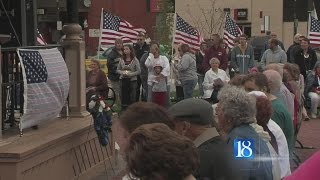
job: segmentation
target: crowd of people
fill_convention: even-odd
[[[121,134],[124,141],[118,141],[127,162],[127,176],[142,179],[170,179],[174,180],[185,179],[261,179],[272,180],[301,178],[303,173],[311,173],[312,168],[299,168],[292,175],[290,163],[294,158],[294,146],[302,121],[318,118],[318,107],[320,103],[320,63],[315,52],[310,46],[310,40],[300,34],[294,35],[294,42],[286,52],[282,42],[278,40],[275,33],[271,33],[270,39],[264,45],[265,49],[261,57],[254,57],[254,48],[247,42],[248,37],[243,34],[236,38],[232,50],[226,47],[219,35],[215,34],[212,39],[201,43],[200,50],[194,53],[187,44],[182,44],[177,47],[178,52],[171,61],[160,53],[160,45],[155,42],[146,45],[144,33],[140,33],[137,38],[137,43],[132,46],[123,44],[121,39],[115,40],[115,46],[107,58],[108,62],[108,78],[111,82],[123,111],[120,116],[119,120],[122,130]],[[87,98],[95,93],[106,92],[106,77],[100,69],[98,61],[92,59],[92,70],[88,73],[87,82]],[[254,141],[254,160],[234,158],[234,142],[238,139],[250,139]],[[171,76],[175,81],[177,103],[170,105],[170,86]],[[193,98],[194,90],[198,83],[200,98]],[[309,116],[306,109],[310,109]]]
[[[116,139],[119,144],[121,153],[127,162],[126,175],[123,179],[160,180],[201,180],[228,179],[232,180],[267,179],[273,180],[288,179],[318,179],[319,173],[316,169],[319,165],[319,153],[317,153],[291,174],[289,141],[281,126],[271,118],[273,111],[272,103],[269,99],[271,95],[260,91],[252,91],[248,93],[245,88],[227,84],[219,92],[218,98],[219,102],[214,110],[211,103],[201,99],[191,98],[183,100],[166,109],[156,104],[147,102],[138,102],[131,105],[119,118],[120,130]],[[250,139],[256,142],[253,146],[254,160],[235,158],[234,149],[234,142],[238,139]],[[267,82],[263,88],[268,88],[268,78],[261,72],[258,76]]]
[[[171,61],[165,56],[161,55],[159,43],[153,42],[148,45],[145,41],[145,35],[141,32],[137,38],[137,43],[133,45],[124,45],[121,39],[115,40],[115,46],[108,55],[108,77],[112,87],[115,91],[118,102],[124,111],[130,104],[140,101],[154,102],[165,107],[169,107],[170,101],[170,87],[172,77],[175,81],[176,97],[177,101],[192,97],[197,83],[199,90],[199,96],[213,103],[217,103],[217,91],[235,74],[240,74],[244,75],[252,73],[260,72],[266,69],[269,64],[280,64],[285,77],[280,71],[284,84],[280,87],[288,92],[287,96],[294,94],[297,101],[301,100],[299,93],[303,93],[303,98],[311,99],[312,118],[317,117],[316,107],[319,103],[314,88],[310,88],[310,84],[314,78],[312,73],[317,61],[317,56],[314,50],[310,46],[310,40],[299,34],[295,35],[293,44],[288,49],[285,53],[283,43],[277,39],[277,35],[272,32],[270,38],[264,45],[265,49],[261,57],[254,57],[254,49],[247,41],[248,37],[244,34],[234,39],[234,47],[231,49],[226,47],[222,39],[216,34],[213,35],[211,40],[202,42],[200,46],[200,50],[194,53],[187,44],[182,44],[177,47],[178,53],[175,54]],[[89,96],[96,92],[97,84],[101,83],[104,85],[105,81],[101,74],[102,70],[96,78],[96,73],[99,68],[99,61],[92,60],[92,71],[88,72],[87,83],[87,89]],[[293,116],[293,106],[294,102],[286,100],[284,105],[288,106],[289,113]],[[291,70],[292,68],[296,71],[300,71],[299,76],[292,77],[292,73],[287,73],[287,69]],[[298,88],[291,89],[295,85],[294,81],[298,82],[300,87],[300,91],[294,91]],[[100,92],[104,91],[107,92],[107,87],[98,88]],[[306,110],[302,110],[303,114],[307,120]],[[307,92],[305,87],[309,87]]]

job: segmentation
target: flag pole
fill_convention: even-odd
[[[101,15],[100,20],[101,18],[100,25],[100,31],[99,42],[97,52],[97,58],[99,61],[100,57],[100,52],[99,54],[101,47],[102,34],[103,32],[102,33],[103,25],[103,13],[104,9],[102,7],[101,11]]]
[[[175,38],[176,24],[176,17],[177,15],[175,10],[174,15],[173,19],[174,18],[173,22],[172,35],[172,40],[171,59],[170,61],[174,60],[175,57],[173,56],[175,56],[174,51],[174,42]],[[170,83],[173,78],[173,73],[170,73]],[[175,61],[171,62],[174,63],[174,62]]]
[[[307,29],[308,34],[307,35],[308,39],[310,36],[310,32],[311,18],[311,13],[312,12],[308,11],[308,16]]]
[[[174,54],[173,55],[174,43],[175,36],[176,26],[176,11],[174,14],[173,26],[172,31],[172,45],[171,58],[173,58]]]
[[[226,20],[228,14],[230,14],[226,11],[224,15],[224,17],[221,24],[219,30],[221,31],[222,39],[224,35],[224,27]]]

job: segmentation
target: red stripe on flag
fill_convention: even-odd
[[[111,14],[107,12],[103,11],[101,18],[102,25],[101,30],[100,41],[100,45],[106,46],[111,45],[113,45],[115,40],[117,39],[121,39],[126,43],[135,43],[139,32],[145,32],[143,33],[147,32],[142,28],[135,27],[127,21]],[[114,24],[112,24],[116,21],[108,21],[108,19],[104,19],[105,16],[108,16],[109,20],[113,18],[113,20],[117,18],[120,19],[120,23],[118,22]],[[106,24],[107,22],[108,26],[106,27],[113,27],[115,28],[108,29],[104,29],[104,24]]]
[[[191,49],[195,50],[199,50],[200,48],[200,34],[198,30],[193,27],[184,20],[178,15],[177,14],[176,28],[174,38],[174,43],[177,44],[183,43],[189,45]]]

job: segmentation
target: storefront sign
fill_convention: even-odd
[[[57,30],[62,30],[63,25],[62,27],[62,21],[57,21]]]
[[[40,15],[44,15],[45,14],[45,10],[43,9],[37,9],[37,14]]]
[[[248,9],[235,9],[234,12],[234,19],[237,20],[248,20]]]
[[[154,13],[156,12],[160,12],[160,8],[161,0],[150,0],[150,11]]]

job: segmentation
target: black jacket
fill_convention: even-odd
[[[314,89],[320,86],[320,84],[319,84],[317,76],[315,74],[316,68],[319,67],[320,67],[320,64],[318,63],[316,63],[314,70],[307,74],[307,76],[305,80],[305,86],[304,93],[305,97],[308,97],[308,94],[309,92],[313,92]]]
[[[299,66],[301,74],[306,78],[307,76],[307,71],[315,69],[314,68],[315,64],[317,61],[317,56],[315,51],[311,49],[308,50],[309,57],[307,58],[304,57],[304,54],[302,49],[298,51],[297,51],[294,57],[295,61],[295,63]]]
[[[107,58],[108,74],[108,78],[113,81],[118,81],[120,76],[117,72],[117,67],[122,56],[117,52],[116,48],[113,48],[111,52],[108,54]]]
[[[200,160],[200,164],[199,168],[194,175],[197,180],[213,180],[217,179],[230,180],[236,180],[241,178],[239,167],[233,157],[233,152],[231,147],[226,144],[221,138],[215,130],[211,130],[216,128],[209,128],[205,133],[212,135],[202,139],[205,141],[200,144],[196,142],[198,137],[194,142],[198,149],[199,158]]]
[[[296,47],[300,47],[300,44],[295,42],[287,49],[286,55],[287,53],[287,60],[288,62],[293,63],[294,61],[294,54],[295,52],[294,51],[298,48]]]
[[[140,61],[140,60],[143,55],[144,54],[149,51],[149,45],[145,44],[147,43],[145,42],[142,47],[140,45],[136,44],[135,43],[133,47],[135,51],[135,54],[138,60]]]
[[[195,55],[196,57],[196,61],[197,73],[202,75],[206,75],[204,74],[206,73],[202,65],[204,58],[204,57],[199,50]]]

